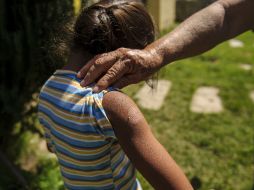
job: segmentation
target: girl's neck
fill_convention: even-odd
[[[92,59],[93,56],[83,51],[71,51],[67,64],[61,69],[68,70],[69,70],[77,72],[91,59]]]

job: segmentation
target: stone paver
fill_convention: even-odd
[[[241,41],[236,39],[233,39],[229,40],[229,43],[230,47],[235,48],[239,48],[244,47],[244,43]]]
[[[250,94],[250,97],[252,100],[254,104],[254,89]]]
[[[223,111],[223,108],[221,100],[219,96],[218,95],[219,91],[220,90],[214,87],[201,87],[199,88],[198,88],[193,96],[190,108],[191,111],[197,113],[203,113],[207,114],[212,113],[219,113]]]
[[[169,92],[172,85],[170,81],[164,80],[159,80],[156,88],[155,89],[151,89],[148,85],[145,84],[138,92],[135,96],[138,100],[138,104],[144,108],[154,110],[159,110],[163,104],[165,98],[168,93]]]
[[[239,67],[244,70],[247,71],[253,70],[252,69],[252,65],[250,64],[240,64]]]

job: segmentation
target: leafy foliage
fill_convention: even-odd
[[[22,0],[18,1],[12,0],[1,0],[0,13],[1,13],[0,20],[0,40],[1,38],[0,49],[1,54],[0,57],[1,64],[0,71],[1,80],[0,89],[0,108],[1,106],[0,135],[3,139],[6,135],[10,134],[11,128],[15,122],[21,120],[24,115],[28,110],[26,108],[27,103],[32,99],[32,94],[37,91],[42,84],[53,71],[56,67],[57,63],[51,57],[48,50],[51,44],[51,35],[57,30],[56,25],[57,27],[62,19],[73,15],[72,2],[67,0],[41,0],[37,1],[29,0]]]

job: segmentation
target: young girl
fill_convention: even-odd
[[[127,96],[114,88],[110,88],[100,93],[92,93],[92,85],[83,89],[80,85],[80,80],[76,77],[77,73],[84,64],[96,55],[114,50],[121,47],[141,49],[154,40],[154,28],[152,20],[141,3],[137,1],[119,0],[103,0],[82,11],[75,24],[68,63],[61,70],[57,70],[48,80],[42,88],[39,99],[39,119],[45,130],[45,135],[49,149],[57,156],[66,189],[75,190],[126,190],[137,190],[142,188],[136,178],[136,167],[155,189],[164,190],[172,189],[183,190],[188,190],[192,188],[182,171],[158,141],[154,137],[144,117],[134,102]]]

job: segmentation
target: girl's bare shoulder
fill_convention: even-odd
[[[111,91],[104,96],[103,101],[103,107],[113,127],[124,128],[125,131],[127,125],[128,130],[130,129],[134,130],[137,126],[146,122],[144,117],[143,115],[133,100],[125,94],[121,92],[117,91]]]

